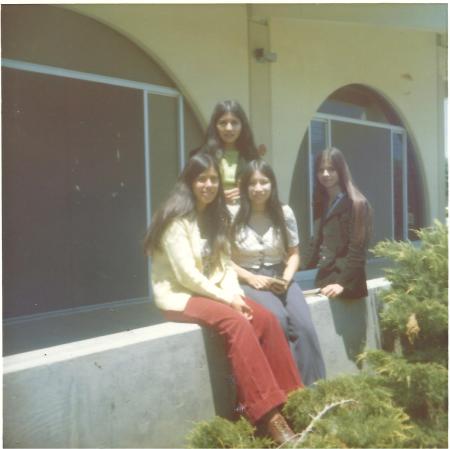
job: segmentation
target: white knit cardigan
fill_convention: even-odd
[[[156,305],[161,309],[166,310],[183,311],[191,296],[201,296],[224,302],[229,304],[235,295],[245,295],[238,283],[237,275],[232,266],[228,255],[222,254],[220,260],[220,264],[207,278],[203,273],[203,265],[201,253],[202,245],[198,224],[196,218],[180,218],[171,223],[164,232],[161,241],[161,250],[155,251],[151,258],[151,274],[153,294]]]

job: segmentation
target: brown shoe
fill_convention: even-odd
[[[295,435],[284,418],[279,412],[276,412],[270,416],[265,423],[266,431],[269,435],[276,443],[280,445],[292,439]]]

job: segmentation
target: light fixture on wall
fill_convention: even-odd
[[[257,61],[260,62],[276,62],[277,60],[277,53],[268,51],[263,48],[258,48],[254,50],[254,55]]]

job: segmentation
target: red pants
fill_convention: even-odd
[[[253,318],[249,321],[238,312],[226,304],[204,297],[191,297],[183,312],[171,311],[163,311],[167,320],[194,323],[213,328],[225,339],[228,356],[236,382],[238,399],[243,406],[245,413],[249,420],[255,423],[271,410],[285,402],[287,393],[303,386],[282,329],[274,315],[249,298],[245,298],[246,303],[253,309]]]

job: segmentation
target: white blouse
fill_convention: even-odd
[[[236,241],[232,251],[232,260],[241,267],[255,269],[265,266],[275,265],[284,262],[287,254],[284,247],[281,234],[274,229],[273,222],[266,214],[252,213],[249,224],[240,231],[236,237]],[[296,247],[299,243],[299,238],[297,224],[295,216],[291,208],[287,205],[282,206],[287,228],[288,240],[288,247]],[[234,217],[237,213],[239,206],[229,206],[229,209]]]

